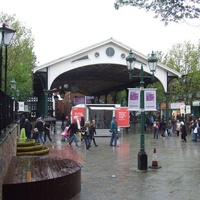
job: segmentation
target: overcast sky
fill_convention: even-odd
[[[174,45],[178,43],[184,43],[184,41],[190,41],[195,44],[197,44],[200,38],[200,20],[193,20],[188,22],[193,25],[192,26],[185,23],[178,24],[173,22],[166,26],[158,19],[153,19],[153,13],[147,13],[143,10],[128,6],[123,7],[118,10],[115,10],[114,5],[115,0],[31,0],[1,0],[0,11],[11,15],[15,14],[17,19],[25,24],[27,27],[32,29],[32,34],[35,41],[35,48],[34,50],[39,64],[43,64],[50,61],[75,52],[87,47],[108,39],[111,37],[136,50],[146,55],[152,51],[161,51],[165,53]]]

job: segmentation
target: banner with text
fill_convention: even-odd
[[[85,107],[72,107],[71,116],[71,121],[73,122],[74,117],[77,116],[80,123],[81,120],[81,117],[82,115],[85,116]]]
[[[156,108],[156,89],[154,88],[145,88],[144,91],[144,106],[145,104],[144,109],[146,111],[154,111],[158,110]]]
[[[128,99],[128,110],[135,111],[139,111],[140,109],[140,89],[138,88],[128,88],[129,92]]]
[[[130,126],[129,121],[129,111],[127,107],[119,107],[121,108],[117,108],[115,112],[117,120],[118,126],[121,127],[128,127]]]

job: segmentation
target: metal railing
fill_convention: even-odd
[[[3,130],[4,130],[15,121],[14,112],[15,114],[14,109],[14,101],[11,97],[1,90],[0,91],[0,136]]]

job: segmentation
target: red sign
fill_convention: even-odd
[[[117,122],[119,127],[128,127],[130,126],[129,121],[129,113],[128,108],[124,107],[120,107],[122,108],[117,108],[116,110],[116,114]]]
[[[85,116],[85,108],[83,107],[72,107],[72,111],[71,116],[72,117],[71,121],[73,122],[74,117],[77,116],[80,123],[81,120],[81,117],[82,115]]]

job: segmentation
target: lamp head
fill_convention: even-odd
[[[11,41],[12,41],[12,39],[16,31],[16,30],[13,29],[9,27],[8,23],[6,21],[4,24],[3,22],[3,27],[0,27],[0,41],[2,45],[9,46]]]
[[[133,71],[136,59],[131,49],[129,53],[129,54],[126,58],[127,67],[129,72],[132,72]]]
[[[11,87],[12,89],[16,89],[16,82],[14,78],[12,78],[11,83],[10,81]]]
[[[154,52],[152,51],[151,57],[149,58],[148,59],[148,63],[150,70],[152,73],[153,75],[156,71],[156,68],[158,60]]]

